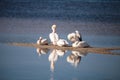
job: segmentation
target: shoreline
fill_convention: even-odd
[[[115,50],[120,50],[120,47],[95,47],[81,48],[77,48],[79,47],[75,48],[70,46],[63,47],[50,45],[38,45],[35,43],[17,43],[13,42],[15,43],[7,43],[8,45],[15,46],[28,47],[38,48],[45,49],[55,49],[66,50],[77,51],[89,53],[103,54],[117,55],[119,55],[120,57],[120,53],[119,53],[111,52]]]

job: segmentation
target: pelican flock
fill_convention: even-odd
[[[36,43],[39,45],[47,45],[51,44],[49,45],[64,47],[69,46],[69,44],[67,40],[60,38],[56,30],[57,27],[54,23],[54,26],[53,24],[51,28],[52,32],[49,34],[50,44],[47,39],[40,37],[37,41]],[[78,30],[77,30],[73,32],[68,34],[67,37],[68,40],[72,42],[71,47],[75,47],[82,48],[89,47],[89,46],[87,42],[82,40],[82,36],[79,32]],[[55,68],[55,64],[58,59],[59,56],[63,56],[65,54],[66,50],[53,49],[48,58],[48,59],[50,62],[50,68],[52,72],[53,72]],[[80,62],[81,61],[81,57],[85,56],[85,55],[81,54],[85,52],[72,51],[72,54],[67,57],[67,62],[71,63],[73,66],[77,67],[77,66]],[[49,51],[46,49],[37,48],[36,50],[39,55],[39,56],[43,54],[45,54]]]
[[[75,47],[80,47],[81,48],[90,47],[87,42],[82,40],[82,36],[77,29],[76,31],[68,34],[67,36],[68,40],[72,42],[72,45],[70,46]],[[54,24],[53,26],[52,24],[51,30],[52,28],[52,32],[49,34],[49,38],[52,45],[57,46],[61,46],[62,47],[70,45],[69,44],[67,40],[59,38],[59,34],[58,36],[56,29],[58,27]],[[41,36],[37,42],[37,44],[42,45],[48,45],[48,40],[47,39],[43,39]]]

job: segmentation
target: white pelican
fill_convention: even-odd
[[[59,39],[59,37],[57,33],[56,32],[56,25],[54,25],[56,24],[52,25],[52,33],[49,34],[49,37],[53,45],[63,46],[67,46],[68,44],[68,42],[67,41],[63,39]]]
[[[79,32],[79,31],[76,30],[75,33],[72,33],[68,34],[67,38],[68,36],[68,40],[70,40],[72,42],[78,41],[82,41],[82,37]]]
[[[49,34],[49,37],[53,45],[57,45],[57,41],[59,40],[59,37],[57,33],[56,32],[56,25],[54,25],[56,24],[52,25],[51,29],[52,27],[52,33]]]
[[[47,39],[43,39],[41,36],[38,41],[37,39],[37,44],[42,45],[47,45],[48,43]]]
[[[59,39],[57,42],[57,45],[60,46],[68,46],[68,42],[67,41],[63,39]]]
[[[83,48],[88,47],[90,46],[86,43],[88,42],[82,41],[77,41],[73,43],[72,46],[73,47],[78,47]]]

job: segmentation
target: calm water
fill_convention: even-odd
[[[21,46],[23,47],[8,45],[7,43],[17,42],[30,43],[35,43],[39,36],[49,39],[48,36],[51,31],[51,25],[56,24],[57,26],[57,31],[60,37],[66,39],[67,34],[72,32],[76,30],[80,31],[82,34],[83,40],[87,41],[91,46],[96,47],[120,47],[120,1],[118,0],[83,0],[29,0],[0,0],[0,55],[1,53],[0,60],[0,80],[94,80],[120,80],[120,55],[110,55],[90,53],[86,53],[86,55],[82,54],[78,56],[76,52],[70,51],[61,52],[54,50],[46,50],[47,52],[43,54],[38,54],[39,49],[31,47],[27,47]],[[55,61],[52,61],[51,55],[55,55]],[[114,51],[120,53],[120,49],[119,51]]]
[[[119,23],[120,19],[120,1],[118,0],[35,0],[37,1],[31,0],[19,0],[21,1],[15,0],[1,0],[0,3],[0,17],[9,17],[26,18],[36,18],[51,19],[68,20],[74,20],[91,21],[108,22],[115,22]]]
[[[39,48],[37,52],[36,48],[28,47],[23,47],[8,45],[5,43],[12,42],[26,42],[24,43],[31,42],[35,42],[39,36],[39,35],[34,36],[32,35],[27,35],[3,34],[5,35],[0,35],[0,55],[1,53],[0,62],[0,79],[3,80],[22,80],[34,80],[32,79],[39,80],[69,80],[91,80],[95,79],[96,80],[107,80],[105,79],[112,80],[119,80],[120,78],[120,65],[119,60],[120,62],[120,56],[116,55],[107,55],[103,54],[87,53],[82,54],[79,57],[74,55],[76,53],[71,51],[66,51],[65,53],[58,51],[54,53],[53,50],[46,50],[47,53],[41,54],[41,56],[38,52],[40,52]],[[87,41],[90,45],[98,47],[113,47],[120,46],[120,42],[119,44],[120,39],[119,36],[84,36],[83,39]],[[54,64],[54,72],[53,69],[52,64],[52,60],[51,58],[49,62],[49,56],[52,55],[56,56]],[[73,61],[71,58],[68,62],[67,58],[69,57],[69,59],[71,55],[73,57]],[[63,35],[62,37],[66,39]],[[119,50],[118,53],[120,52]],[[51,69],[52,66],[52,71]]]

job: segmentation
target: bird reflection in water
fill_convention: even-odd
[[[81,58],[87,55],[87,52],[77,51],[72,51],[72,52],[67,58],[67,62],[71,63],[74,67],[77,67],[81,60]]]
[[[51,71],[54,71],[55,63],[58,59],[58,56],[56,52],[56,49],[52,50],[52,51],[49,56],[48,59],[50,62],[50,67]]]
[[[66,51],[65,50],[61,50],[53,49],[50,54],[48,58],[48,59],[50,62],[50,68],[53,73],[55,67],[55,63],[58,59],[59,56],[63,56],[64,55]]]
[[[49,50],[50,49],[44,48],[37,48],[36,50],[39,56],[41,56],[43,54],[47,54]]]
[[[64,54],[68,51],[66,50],[62,50],[58,49],[60,50],[56,49],[57,55],[60,56],[64,56]]]
[[[55,66],[55,64],[59,57],[65,56],[64,55],[67,51],[68,50],[63,50],[53,49],[52,51],[51,49],[49,56],[48,55],[48,59],[50,62],[50,69],[53,73],[54,72]],[[72,64],[74,67],[77,67],[81,60],[81,58],[87,55],[87,52],[85,51],[71,51],[71,53],[68,57],[67,55],[67,62]],[[37,48],[36,50],[39,55],[39,56],[43,54],[47,54],[49,50],[50,49],[44,48]]]

